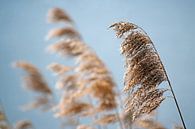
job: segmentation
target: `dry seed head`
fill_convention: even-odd
[[[153,120],[145,119],[147,120],[138,120],[136,121],[136,125],[142,128],[149,129],[167,129],[165,127],[158,122]]]
[[[63,64],[56,63],[53,63],[49,64],[47,68],[58,75],[61,75],[73,69],[72,67],[61,65]]]
[[[5,113],[4,112],[0,110],[0,122],[3,121],[7,120],[6,119]]]
[[[78,73],[79,76],[77,76],[82,83],[82,85],[87,85],[85,86],[91,85],[88,87],[90,87],[96,83],[97,85],[97,83],[99,84],[95,87],[100,86],[101,88],[101,84],[103,86],[106,82],[107,87],[111,87],[109,89],[110,94],[108,94],[106,98],[95,96],[97,98],[101,101],[100,103],[100,107],[98,107],[102,110],[105,109],[112,109],[116,107],[115,96],[115,94],[113,88],[115,84],[114,84],[110,75],[110,74],[105,66],[95,53],[91,52],[91,50],[83,43],[79,41],[74,41],[69,40],[71,41],[63,41],[59,43],[52,45],[51,49],[50,50],[60,53],[63,55],[71,55],[76,57],[78,64],[76,67],[75,72],[79,72]],[[60,83],[60,85],[66,84],[64,83]],[[107,93],[100,91],[103,93]],[[86,84],[83,83],[86,82]],[[93,82],[92,83],[92,84],[89,83]],[[77,93],[78,92],[74,93],[77,94]],[[106,99],[108,100],[103,100]]]
[[[77,86],[78,88],[77,80],[78,76],[75,74],[70,74],[72,75],[67,75],[61,76],[59,80],[57,81],[55,86],[57,90],[58,89],[63,89],[67,91],[72,90],[74,90]]]
[[[112,90],[113,86],[112,88],[113,84],[112,83],[100,80],[95,80],[97,81],[94,81],[91,85],[89,92],[91,92],[91,93],[94,97],[101,98],[110,97],[115,95],[112,95],[116,93],[113,91]]]
[[[134,120],[139,117],[143,115],[144,114],[149,114],[154,110],[159,107],[161,103],[165,98],[163,97],[158,98],[149,100],[146,102],[140,107],[139,108],[138,110],[134,111],[133,116],[133,120]]]
[[[18,121],[15,125],[15,129],[32,129],[33,127],[32,122],[28,120],[22,120]]]
[[[49,33],[49,38],[58,36],[63,38],[62,40],[48,47],[49,52],[54,52],[64,56],[74,57],[75,59],[76,65],[72,71],[70,71],[77,75],[76,78],[66,75],[64,77],[60,77],[60,79],[57,83],[58,87],[62,88],[62,86],[69,96],[70,94],[70,100],[68,99],[70,101],[63,101],[63,104],[61,102],[61,105],[66,105],[73,99],[74,100],[85,96],[86,95],[92,94],[92,96],[99,100],[99,102],[98,107],[93,108],[93,111],[97,111],[110,110],[114,109],[116,107],[114,87],[115,85],[109,72],[106,67],[102,61],[82,40],[79,35],[79,33],[72,28],[65,27],[60,29],[55,30],[55,29]],[[63,19],[72,19],[70,18],[61,18],[65,15],[62,9],[52,9],[54,10],[49,12],[50,16],[50,19],[55,19],[53,20],[49,20],[56,22],[63,21],[67,22],[67,21]],[[58,115],[68,115],[67,112],[67,108],[59,108],[61,109]],[[68,20],[71,26],[72,20]],[[74,87],[70,91],[68,87]],[[101,88],[105,89],[106,90],[102,92]],[[97,88],[96,89],[95,93],[93,89],[93,88]],[[99,96],[97,92],[101,93]],[[79,114],[80,112],[76,113],[74,114]],[[101,82],[102,84],[99,83]]]
[[[74,102],[72,103],[68,104],[70,105],[66,105],[67,107],[63,109],[60,109],[59,112],[56,113],[56,116],[59,117],[67,116],[78,115],[80,114],[81,115],[90,110],[94,107],[93,106],[87,103],[81,102]]]
[[[30,110],[39,108],[43,111],[47,111],[51,109],[52,109],[53,105],[54,106],[52,101],[52,97],[50,96],[38,96],[34,101],[27,104],[21,107],[23,111],[29,111]]]
[[[63,10],[59,8],[52,8],[54,9],[50,9],[48,13],[48,22],[52,23],[59,22],[65,22],[72,23],[73,22],[72,19],[68,16],[69,15],[65,13],[64,10]]]
[[[97,109],[98,112],[105,111],[107,111],[115,109],[117,106],[117,104],[114,98],[110,99],[111,98],[105,98],[105,100],[103,100],[101,99]]]
[[[76,40],[62,40],[58,42],[49,46],[48,49],[49,51],[54,53],[54,52],[59,54],[63,56],[76,56],[81,54],[85,52],[87,49],[86,45],[81,42],[82,41]]]
[[[100,109],[98,110],[110,110],[116,108],[117,105],[115,101],[116,94],[113,89],[113,83],[107,82],[103,80],[97,80],[93,82],[89,88],[89,92],[88,93],[92,95],[94,97],[98,99],[99,99],[100,103],[98,108]]]
[[[117,121],[117,117],[116,114],[107,114],[109,115],[105,115],[94,122],[97,124],[104,125],[105,125],[109,124],[114,123]]]
[[[15,63],[15,67],[17,67],[23,69],[27,73],[24,78],[24,80],[25,88],[26,88],[33,91],[38,92],[45,94],[52,94],[52,91],[51,90],[42,76],[38,69],[33,65],[27,62],[23,61],[20,61]]]
[[[152,42],[148,35],[142,29],[136,25],[132,23],[119,22],[112,25],[111,27],[116,31],[117,37],[121,38],[122,36],[124,40],[121,45],[121,53],[124,55],[126,63],[125,67],[126,67],[125,75],[124,80],[124,91],[129,93],[128,98],[127,96],[125,113],[126,112],[130,114],[133,120],[137,118],[143,114],[146,114],[151,112],[157,108],[164,99],[163,94],[165,92],[164,90],[160,90],[157,88],[161,83],[167,79],[162,64],[156,51],[155,50]]]
[[[91,61],[88,62],[82,62],[76,70],[79,72],[83,72],[90,71],[88,72],[92,71],[90,72],[101,73],[106,73],[107,72],[108,74],[108,70],[104,67],[102,67],[103,65],[100,61],[99,63],[96,59],[97,62],[93,62],[92,60],[93,63],[88,63]]]
[[[149,114],[159,106],[161,102],[166,98],[163,97],[163,93],[167,90],[151,89],[149,90],[140,88],[135,92],[127,99],[125,112],[131,112],[132,118],[132,120],[134,120],[138,117],[139,117],[144,114]]]
[[[74,28],[70,27],[65,27],[67,28],[59,28],[53,29],[49,31],[47,36],[46,37],[47,40],[49,40],[56,37],[65,37],[71,38],[75,39],[73,38],[78,39],[80,39],[80,35],[79,34]]]
[[[67,108],[67,105],[69,105],[75,101],[75,99],[71,96],[69,95],[71,94],[66,94],[62,95],[62,97],[60,99],[60,100],[59,104],[55,107],[54,106],[54,111],[58,112],[60,111],[63,112],[61,111]]]
[[[99,59],[95,53],[90,50],[89,49],[88,47],[88,51],[86,51],[77,57],[77,62],[80,63],[88,63],[92,61],[93,62],[95,62],[92,64],[103,64],[101,60],[102,59]]]
[[[124,35],[123,34],[134,29],[137,29],[137,26],[136,25],[131,23],[119,22],[120,23],[116,23],[110,26],[110,28],[113,28],[116,32],[116,36],[120,38]]]
[[[87,125],[79,125],[79,127],[78,125],[76,129],[95,129]]]

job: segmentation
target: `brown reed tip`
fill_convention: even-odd
[[[15,67],[23,69],[23,70],[27,72],[26,73],[25,77],[23,78],[24,82],[25,85],[23,86],[29,90],[36,91],[34,92],[39,92],[45,94],[52,94],[52,92],[50,88],[49,87],[41,74],[38,69],[39,68],[37,68],[32,64],[25,61],[19,61],[15,63]]]
[[[72,23],[73,22],[71,18],[69,16],[63,9],[59,8],[53,8],[49,10],[48,15],[48,22],[54,23],[57,22],[65,22]]]
[[[17,123],[15,125],[15,129],[32,129],[33,127],[32,122],[28,120],[19,120],[21,121],[17,121]]]

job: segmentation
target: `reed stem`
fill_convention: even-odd
[[[176,107],[178,111],[182,124],[184,128],[185,129],[187,129],[185,123],[184,119],[183,118],[183,114],[182,116],[181,109],[180,108],[175,94],[170,81],[167,73],[166,72],[165,68],[161,60],[160,61],[160,56],[157,54],[158,57],[162,66],[164,72],[167,79],[168,84],[170,88],[171,92],[173,96],[174,102],[175,100]],[[154,49],[157,53],[157,51],[153,43],[152,44]]]

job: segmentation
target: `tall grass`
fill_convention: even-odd
[[[57,41],[47,47],[48,52],[57,54],[61,56],[63,60],[67,58],[72,59],[76,64],[69,66],[55,62],[48,64],[47,68],[57,76],[56,87],[62,93],[59,101],[54,103],[53,92],[42,75],[39,69],[32,64],[25,61],[20,61],[15,63],[15,66],[24,70],[27,74],[24,76],[25,88],[37,93],[38,95],[34,102],[27,105],[28,109],[40,108],[45,111],[53,111],[55,118],[65,118],[69,125],[64,128],[70,128],[69,126],[79,129],[90,129],[94,128],[103,129],[110,127],[109,124],[117,125],[119,129],[137,128],[160,129],[165,129],[165,127],[154,119],[155,111],[165,99],[164,92],[171,90],[177,106],[184,128],[186,129],[184,121],[174,93],[166,72],[158,54],[150,38],[141,28],[134,24],[126,22],[120,22],[109,26],[116,31],[117,37],[124,39],[121,45],[121,53],[125,58],[124,94],[126,95],[125,101],[121,99],[121,95],[109,70],[104,63],[98,56],[92,48],[86,44],[81,35],[75,26],[75,21],[62,9],[58,8],[54,8],[48,11],[48,22],[52,24],[62,23],[64,27],[51,29],[48,33],[46,37],[47,40],[54,39]],[[165,89],[159,88],[159,86],[164,80],[168,82],[170,89]],[[82,119],[89,119],[89,123],[82,123]]]

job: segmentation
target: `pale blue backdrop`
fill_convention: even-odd
[[[32,94],[23,90],[20,86],[20,72],[17,70],[13,70],[10,65],[12,61],[22,59],[29,60],[40,68],[41,68],[50,83],[51,87],[53,87],[55,80],[52,80],[53,76],[44,67],[49,63],[55,61],[64,62],[61,58],[55,56],[49,55],[45,52],[45,46],[49,44],[44,41],[45,34],[53,26],[46,24],[46,14],[48,10],[53,7],[61,7],[68,11],[75,21],[78,28],[85,40],[97,53],[105,62],[111,71],[118,85],[122,90],[123,74],[123,59],[119,52],[119,46],[120,40],[116,39],[113,31],[108,30],[108,26],[115,22],[122,21],[128,21],[133,22],[141,26],[149,34],[161,56],[169,75],[183,113],[188,129],[195,129],[195,87],[194,89],[195,81],[195,34],[195,1],[191,0],[106,0],[0,0],[0,98],[6,110],[7,115],[11,123],[13,123],[20,119],[31,119],[37,128],[38,129],[53,129],[59,126],[58,120],[52,118],[52,113],[42,113],[38,111],[28,112],[21,112],[18,107],[32,99]],[[169,129],[175,123],[179,123],[179,118],[174,104],[170,96],[162,105],[159,112],[159,118]]]

